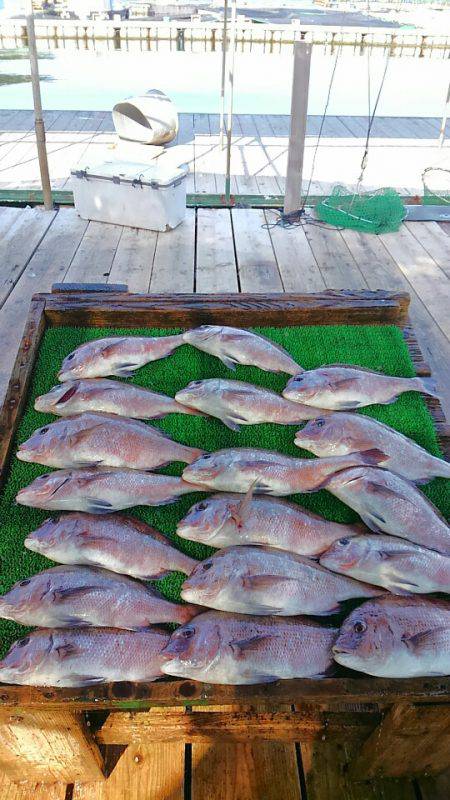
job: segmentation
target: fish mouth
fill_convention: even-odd
[[[47,553],[47,548],[44,543],[36,539],[29,535],[24,541],[24,546],[31,551],[43,554]]]
[[[38,454],[31,450],[23,449],[23,446],[20,447],[16,453],[16,457],[20,460],[26,462],[33,462],[34,458]]]

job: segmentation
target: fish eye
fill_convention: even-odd
[[[47,431],[48,433],[49,427],[47,426],[45,426],[38,431],[38,435],[45,434]]]
[[[350,539],[346,537],[339,539],[338,542],[339,544],[344,545],[344,546],[349,544],[350,543]]]
[[[207,506],[207,503],[203,501],[198,504],[197,509],[201,511],[206,510]]]
[[[44,480],[50,477],[50,473],[47,473],[42,475],[37,479],[41,480]]]
[[[190,628],[186,628],[179,633],[184,637],[182,638],[188,639],[192,637],[195,633],[195,629],[191,627]]]
[[[209,570],[213,565],[212,561],[208,561],[210,562],[206,562],[202,565],[202,569],[205,571]]]
[[[193,387],[198,386],[203,382],[200,380],[195,380],[197,381],[190,382],[189,387]]]
[[[316,421],[316,426],[320,428],[321,426],[322,428],[325,423],[325,419],[323,418],[318,418]]]
[[[67,356],[66,360],[69,361],[73,359],[75,354],[73,353]]]
[[[211,454],[207,454],[209,455],[204,455],[202,458],[202,460],[206,460],[211,458]]]
[[[21,581],[19,584],[21,587],[29,585],[31,581],[30,579],[28,579]]]
[[[16,642],[16,646],[18,647],[22,647],[26,646],[29,642],[30,641],[30,637],[29,636],[21,639]]]
[[[365,622],[361,620],[358,620],[354,623],[353,628],[356,633],[362,633],[366,631],[367,630],[367,626]]]

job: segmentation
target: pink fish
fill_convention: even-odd
[[[450,602],[419,597],[395,597],[387,595],[367,602],[352,612],[343,623],[333,650],[334,660],[346,667],[379,677],[402,678],[450,675]]]
[[[120,681],[143,682],[153,681],[162,675],[162,650],[169,642],[169,634],[156,628],[139,631],[128,631],[109,628],[82,628],[73,630],[43,629],[35,631],[14,643],[5,657],[0,663],[0,681],[4,683],[26,685],[60,687],[81,687]]]
[[[287,616],[302,614],[327,615],[340,612],[340,602],[353,598],[372,597],[383,593],[381,589],[330,571],[306,557],[269,547],[239,546],[220,550],[196,566],[182,586],[181,597],[189,602],[219,610],[261,615],[269,614]]]
[[[198,562],[171,546],[168,538],[138,519],[115,514],[101,516],[81,513],[62,514],[58,519],[47,519],[39,528],[28,535],[24,543],[28,549],[41,554],[54,561],[65,564],[97,566],[144,580],[160,578],[175,570],[189,575],[193,568]]]
[[[332,673],[333,665],[331,649],[337,634],[337,629],[324,627],[303,617],[283,618],[255,616],[210,611],[199,615],[192,621],[175,631],[163,653],[162,669],[165,674],[202,681],[211,684],[257,684],[292,678],[318,678]]]
[[[185,407],[170,397],[133,384],[113,380],[98,378],[68,381],[54,387],[47,393],[36,398],[34,406],[36,410],[64,417],[89,411],[110,413],[130,418],[141,419],[157,419],[172,413],[199,415],[197,411]]]
[[[365,452],[335,458],[313,459],[292,458],[281,453],[254,448],[231,448],[204,455],[184,469],[183,478],[188,482],[227,492],[247,492],[251,487],[254,492],[279,496],[316,491],[324,486],[331,475],[350,466],[365,464],[378,464],[387,457],[377,450],[369,450]]]
[[[134,371],[150,362],[163,358],[173,353],[176,348],[183,344],[183,335],[173,335],[158,337],[127,336],[117,337],[109,337],[83,343],[64,359],[58,378],[61,382],[77,378],[90,378],[114,375],[122,377],[130,377]]]
[[[35,431],[30,438],[19,446],[17,457],[21,460],[61,468],[97,466],[110,466],[120,468],[141,469],[145,470],[158,468],[174,461],[189,463],[197,459],[204,451],[173,441],[158,428],[137,420],[127,419],[116,415],[88,412],[72,417],[59,419]]]
[[[193,492],[203,490],[199,485],[194,486],[178,477],[134,470],[86,468],[75,470],[59,470],[36,478],[30,485],[19,490],[15,501],[23,505],[50,510],[79,511],[101,514],[133,507],[137,505],[159,506],[174,502],[179,496]]]
[[[290,379],[282,395],[289,400],[325,409],[338,410],[348,410],[370,405],[375,403],[386,404],[394,402],[401,393],[411,391],[419,392],[436,397],[436,390],[433,380],[426,378],[407,378],[391,376],[350,365],[336,364],[321,367],[301,374]]]
[[[317,418],[309,422],[296,434],[295,443],[300,447],[308,450],[320,457],[346,455],[353,452],[359,452],[372,448],[376,448],[385,453],[387,458],[382,467],[414,481],[427,481],[437,476],[450,478],[450,464],[439,458],[433,456],[415,442],[394,429],[365,415],[340,412]]]
[[[335,541],[347,536],[354,536],[364,530],[363,526],[340,524],[326,519],[303,508],[298,504],[263,495],[255,497],[234,493],[220,493],[211,496],[193,506],[188,513],[178,524],[177,533],[180,537],[220,548],[236,545],[267,545],[307,556],[316,556],[323,552]]]
[[[154,590],[137,581],[123,575],[119,575],[100,568],[75,566],[57,566],[49,569],[16,583],[0,600],[0,617],[26,625],[45,627],[71,627],[88,626],[113,627],[134,630],[144,628],[153,623],[187,622],[199,611],[190,605],[178,605],[171,603]]]
[[[233,430],[239,430],[239,424],[277,423],[285,425],[294,424],[317,415],[319,411],[309,406],[291,402],[266,388],[239,381],[216,379],[208,379],[193,382],[177,393],[175,399],[179,402],[220,419],[226,425]]]
[[[296,375],[303,370],[284,348],[267,338],[247,330],[225,326],[209,325],[203,325],[198,328],[186,331],[183,335],[183,341],[201,350],[217,357],[228,367],[234,370],[237,364],[258,367],[265,371],[272,372],[285,372],[291,375]]]
[[[325,488],[336,496],[358,513],[369,528],[377,532],[383,532],[407,539],[418,544],[450,556],[450,528],[436,507],[410,482],[386,470],[371,468],[360,467],[346,470],[330,477]]]

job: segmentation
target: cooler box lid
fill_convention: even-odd
[[[169,163],[165,164],[155,162],[148,164],[129,161],[108,161],[81,169],[72,169],[70,174],[80,179],[93,178],[110,181],[116,184],[131,184],[135,186],[149,186],[154,189],[171,187],[180,183],[186,176],[189,170],[187,165],[176,166]]]

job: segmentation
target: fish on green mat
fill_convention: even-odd
[[[394,326],[341,325],[319,326],[259,327],[251,329],[284,348],[294,360],[308,370],[330,362],[342,362],[401,377],[413,377],[415,373],[401,330]],[[19,461],[13,456],[6,471],[4,486],[0,498],[2,533],[0,540],[0,593],[6,593],[14,583],[51,566],[51,562],[42,554],[27,550],[23,545],[25,538],[48,518],[48,511],[15,504],[17,492],[47,471],[46,467]],[[57,372],[64,359],[83,343],[110,336],[169,336],[182,334],[181,328],[114,328],[48,327],[42,337],[24,411],[19,424],[13,451],[37,429],[53,421],[55,416],[34,410],[35,398],[45,394],[57,383]],[[217,419],[173,413],[160,420],[157,425],[173,439],[190,446],[212,451],[233,447],[257,447],[281,452],[288,456],[306,458],[309,454],[295,446],[294,439],[298,426],[282,426],[270,423],[243,426],[240,432],[229,430]],[[229,379],[229,369],[217,358],[194,347],[183,346],[176,349],[168,359],[156,360],[139,369],[133,379],[118,379],[123,386],[136,386],[173,397],[191,381],[207,378]],[[358,412],[395,428],[437,457],[441,456],[432,419],[420,394],[407,392],[391,405],[373,405]],[[212,553],[212,548],[202,541],[189,541],[176,535],[177,524],[186,516],[194,501],[205,499],[208,493],[181,496],[173,505],[158,507],[136,506],[131,511],[132,516],[165,534],[169,542],[193,559],[202,560]],[[347,526],[359,521],[357,514],[328,492],[323,490],[315,493],[294,495],[288,501],[327,519]],[[253,367],[237,364],[233,377],[280,394],[286,384],[286,374],[269,372]],[[447,516],[450,512],[449,482],[438,477],[422,488],[423,493]],[[154,584],[168,600],[179,602],[184,575],[180,572],[172,572]],[[1,653],[5,653],[12,642],[23,635],[23,628],[8,620],[0,620]],[[180,476],[183,464],[176,463],[161,469],[166,475]]]

